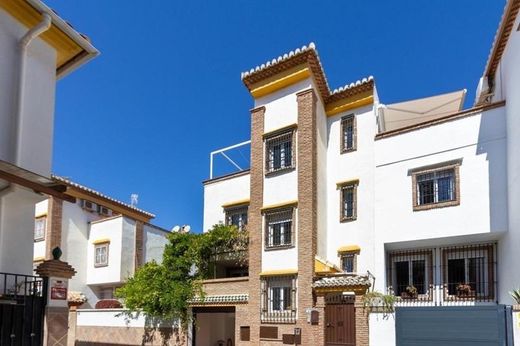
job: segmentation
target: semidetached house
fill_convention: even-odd
[[[254,100],[251,116],[250,168],[204,181],[204,230],[219,222],[246,228],[249,233],[249,267],[245,270],[226,262],[222,264],[217,276],[205,282],[206,298],[193,303],[194,324],[191,329],[192,345],[207,345],[223,342],[233,345],[366,345],[417,344],[418,338],[439,344],[442,337],[497,345],[510,336],[501,321],[508,314],[503,305],[513,303],[508,292],[519,286],[520,202],[520,64],[519,1],[509,0],[506,7],[472,108],[463,109],[466,90],[393,104],[383,104],[378,96],[375,81],[371,76],[331,91],[314,43],[297,49],[242,74],[242,80]],[[397,313],[385,319],[365,306],[363,296],[374,290],[396,298]],[[440,329],[432,328],[430,320],[435,319]]]
[[[62,258],[74,267],[77,273],[69,282],[69,290],[83,293],[88,300],[81,308],[93,308],[99,300],[113,299],[115,289],[123,285],[127,278],[132,276],[137,268],[147,262],[154,260],[160,263],[169,232],[150,223],[155,216],[130,204],[125,203],[63,177],[53,176],[53,181],[67,185],[66,195],[76,198],[76,203],[65,203],[53,197],[36,204],[34,226],[34,263],[35,267],[43,260],[52,258],[52,250],[56,247],[60,247],[63,253]]]

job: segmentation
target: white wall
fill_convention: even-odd
[[[79,309],[77,312],[77,326],[82,327],[92,326],[115,327],[143,327],[147,326],[147,318],[145,314],[134,315],[134,318],[127,319],[123,314],[129,310],[121,309]],[[171,326],[175,325],[175,322],[166,321],[160,326]]]
[[[372,268],[374,256],[373,250],[374,228],[374,137],[377,127],[376,118],[372,106],[367,106],[331,116],[327,119],[328,133],[327,172],[327,260],[333,263],[340,264],[340,260],[337,252],[339,247],[346,245],[357,245],[362,249],[357,259],[357,272],[364,273]],[[346,222],[340,222],[340,192],[337,188],[337,182],[359,179],[357,190],[357,220]],[[341,117],[355,113],[357,132],[357,146],[355,151],[340,154],[341,142]]]
[[[509,304],[513,302],[507,292],[520,286],[520,271],[517,267],[520,260],[518,248],[520,240],[520,187],[520,73],[520,32],[514,30],[520,25],[520,16],[517,17],[496,76],[497,82],[497,88],[502,91],[494,101],[505,98],[506,102],[505,108],[507,123],[507,181],[509,216],[508,222],[509,232],[504,235],[499,254],[499,276],[500,280],[499,293],[502,301]]]
[[[29,30],[0,8],[0,159],[15,163],[24,168],[47,176],[50,174],[52,149],[55,86],[56,50],[39,38],[35,39],[29,46],[27,53],[25,78],[23,91],[24,99],[21,122],[22,137],[21,156],[19,161],[15,162],[16,141],[14,117],[19,73],[20,51],[17,45],[20,38]]]
[[[134,274],[135,270],[135,248],[136,226],[136,221],[126,217],[122,217],[122,233],[120,253],[120,257],[121,261],[119,265],[121,274],[121,281],[125,281]],[[118,263],[114,263],[115,266]]]
[[[396,345],[395,326],[395,313],[390,314],[376,313],[369,313],[369,334],[370,346],[392,346]]]
[[[211,229],[213,225],[220,223],[224,223],[225,219],[225,214],[222,205],[241,200],[249,199],[250,195],[250,174],[245,174],[223,180],[206,183],[204,186],[204,214],[203,231],[205,232]]]
[[[121,262],[121,256],[123,252],[122,244],[123,234],[123,217],[122,216],[90,224],[90,233],[87,248],[87,284],[90,285],[114,283],[119,283],[122,279]],[[94,264],[94,255],[95,245],[93,244],[96,240],[109,238],[110,240],[108,266],[96,268]],[[129,249],[125,248],[124,251],[133,251],[133,248]]]
[[[159,263],[161,263],[163,258],[164,248],[168,241],[167,236],[169,232],[167,232],[154,226],[149,224],[144,224],[144,236],[143,240],[144,244],[144,261],[147,262],[154,260]]]
[[[43,240],[37,241],[34,242],[34,246],[33,259],[41,259],[45,257],[46,248],[47,232],[47,224],[46,227],[46,231],[45,236]],[[48,212],[48,200],[45,200],[35,204],[35,212],[34,214],[35,218],[40,217],[46,216]]]

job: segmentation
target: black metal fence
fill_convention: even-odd
[[[42,345],[43,339],[43,323],[46,293],[46,279],[35,276],[7,273],[0,273],[0,345],[21,346],[27,345],[32,346]]]

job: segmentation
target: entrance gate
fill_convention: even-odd
[[[13,346],[40,346],[43,342],[43,323],[45,308],[46,288],[44,283],[46,279],[34,276],[4,273],[0,273],[0,345]]]
[[[355,346],[356,341],[355,320],[355,315],[354,298],[350,296],[336,295],[326,297],[325,314],[325,346]]]

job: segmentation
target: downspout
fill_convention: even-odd
[[[17,93],[15,115],[15,129],[14,133],[16,136],[14,143],[16,146],[15,158],[14,163],[20,165],[21,154],[22,120],[22,113],[24,101],[24,83],[26,71],[26,58],[28,46],[32,41],[50,28],[52,23],[51,17],[48,13],[43,13],[41,22],[28,31],[21,39],[19,42],[20,57]]]

